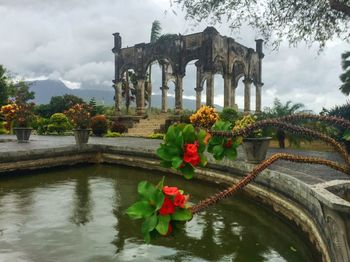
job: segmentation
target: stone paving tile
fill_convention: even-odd
[[[20,144],[17,143],[14,136],[4,135],[0,135],[0,155],[4,156],[18,152],[22,154],[30,154],[34,150],[43,150],[47,149],[56,150],[64,150],[65,147],[71,147],[75,145],[75,141],[73,136],[31,136],[30,143]],[[350,177],[347,175],[324,166],[293,163],[285,161],[280,161],[273,164],[270,169],[287,173],[309,184],[313,184],[336,179],[349,179]],[[134,150],[138,150],[140,149],[152,152],[157,148],[162,141],[158,140],[141,138],[129,137],[108,138],[90,137],[89,144],[103,145]],[[278,152],[281,152],[306,155],[318,157],[344,162],[338,154],[334,152],[325,152],[309,151],[289,149],[270,149],[268,155]],[[243,151],[239,147],[237,161],[244,161]]]

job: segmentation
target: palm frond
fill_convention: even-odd
[[[160,22],[157,20],[155,20],[152,24],[150,40],[151,43],[155,43],[159,38],[161,34],[161,28],[162,30]]]

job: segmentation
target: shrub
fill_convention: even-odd
[[[150,135],[149,134],[149,138],[154,139],[164,139],[165,134],[158,133],[154,133]]]
[[[329,110],[326,110],[326,113],[331,116],[341,117],[350,121],[350,101],[347,101],[347,103],[343,105],[339,106],[335,106],[335,107]],[[340,132],[336,132],[335,137],[338,140],[344,143],[346,147],[348,152],[350,152],[350,141],[345,141],[343,138],[344,132],[347,130],[340,130]]]
[[[236,110],[233,108],[224,108],[220,114],[219,115],[221,120],[227,122],[233,123],[239,119],[240,117],[240,113]]]
[[[108,129],[107,118],[103,115],[98,115],[91,118],[91,126],[93,134],[97,136],[102,136],[107,133]]]
[[[125,125],[118,121],[114,121],[111,126],[110,128],[111,132],[116,132],[122,134],[127,132],[127,127]]]
[[[219,116],[215,109],[215,108],[208,106],[202,106],[199,110],[190,117],[190,121],[194,126],[203,128],[208,129],[210,129],[214,123],[218,120],[219,120]]]
[[[5,128],[5,124],[7,123],[0,120],[0,134],[7,134],[8,132]]]
[[[43,135],[48,134],[48,126],[50,123],[50,119],[41,117],[35,117],[32,123],[32,128],[36,131],[38,135]]]
[[[104,137],[119,137],[123,135],[117,132],[107,132],[107,135],[106,133]]]
[[[50,133],[57,132],[58,134],[62,134],[71,128],[69,121],[65,114],[61,113],[54,113],[50,118],[48,128],[48,132]]]

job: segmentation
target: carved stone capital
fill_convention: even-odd
[[[252,79],[250,78],[246,78],[242,81],[244,84],[248,84],[249,85],[253,83]]]

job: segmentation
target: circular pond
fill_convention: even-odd
[[[186,224],[184,230],[174,236],[157,238],[149,246],[143,242],[140,229],[141,221],[130,220],[124,213],[125,209],[138,199],[136,191],[138,181],[147,180],[155,183],[161,179],[163,174],[143,170],[117,166],[99,165],[91,165],[44,171],[19,175],[12,174],[0,178],[0,261],[151,261],[306,261],[319,261],[317,255],[309,244],[298,231],[268,209],[241,195],[225,200],[204,212],[195,216],[192,221]],[[166,175],[166,184],[184,189],[186,193],[191,194],[191,202],[195,203],[218,190],[217,186],[197,181],[188,181],[173,175]]]

